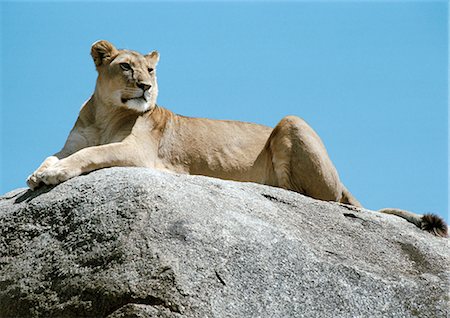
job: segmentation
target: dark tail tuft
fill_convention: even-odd
[[[448,227],[444,220],[440,217],[434,214],[426,214],[422,216],[421,221],[421,229],[429,232],[437,236],[443,237],[447,237],[448,235]]]

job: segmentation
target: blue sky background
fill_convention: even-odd
[[[25,179],[45,157],[59,151],[77,117],[80,106],[94,91],[96,72],[89,53],[91,44],[98,39],[107,39],[120,48],[129,48],[145,53],[157,49],[162,56],[157,70],[159,82],[159,104],[183,115],[255,122],[273,126],[285,115],[292,114],[304,118],[321,136],[346,186],[368,208],[398,207],[418,212],[435,212],[448,218],[448,1],[277,2],[34,2],[1,2],[1,157],[0,194],[25,185]]]

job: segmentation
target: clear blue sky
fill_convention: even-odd
[[[448,218],[448,6],[447,1],[260,2],[1,2],[1,193],[24,186],[26,177],[47,157],[61,148],[77,116],[79,108],[94,90],[96,74],[89,52],[91,44],[98,39],[107,39],[120,48],[129,48],[145,53],[157,49],[161,55],[158,74],[160,92],[159,104],[183,115],[249,121],[274,126],[284,115],[293,114],[304,118],[321,136],[346,186],[367,208],[397,207],[419,212],[435,212]]]

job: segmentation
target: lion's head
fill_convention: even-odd
[[[125,107],[142,112],[149,110],[155,106],[158,93],[156,74],[156,65],[159,59],[159,54],[156,50],[146,55],[130,50],[118,50],[108,41],[103,40],[95,42],[92,46],[91,52],[98,74],[96,90],[95,94],[102,102],[115,107]]]

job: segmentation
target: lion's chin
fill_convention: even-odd
[[[131,109],[141,112],[144,112],[150,109],[151,107],[151,102],[146,100],[144,97],[140,97],[138,98],[134,98],[127,100],[122,100],[123,105],[128,108]]]

